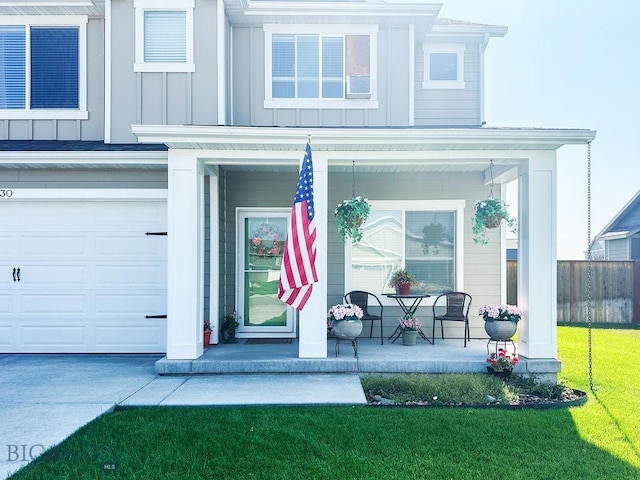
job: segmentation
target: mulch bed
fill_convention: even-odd
[[[585,392],[567,387],[565,387],[559,398],[548,398],[526,393],[520,394],[518,398],[509,403],[505,403],[497,401],[480,404],[450,403],[443,403],[436,400],[432,402],[408,402],[404,404],[398,404],[391,402],[376,395],[375,398],[367,398],[368,404],[372,406],[397,407],[454,407],[477,408],[525,409],[536,409],[565,408],[582,405],[587,402],[587,396]]]

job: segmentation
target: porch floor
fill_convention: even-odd
[[[472,339],[464,349],[462,339],[436,340],[435,346],[419,338],[416,346],[403,346],[400,338],[396,343],[386,342],[382,346],[379,339],[359,338],[358,358],[354,356],[353,349],[348,341],[340,343],[340,353],[336,356],[336,340],[330,337],[327,346],[327,358],[313,359],[298,359],[298,343],[296,338],[289,344],[247,344],[245,339],[239,339],[237,344],[219,344],[208,347],[200,358],[193,360],[169,360],[165,357],[155,363],[156,373],[163,374],[296,373],[393,373],[415,372],[428,373],[463,373],[486,372],[487,339]],[[554,373],[559,371],[560,365],[558,359],[529,360],[521,356],[514,373]],[[490,347],[493,352],[496,348],[493,342]]]

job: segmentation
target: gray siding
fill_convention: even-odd
[[[134,72],[135,54],[135,14],[132,0],[112,3],[112,76],[113,82],[111,96],[111,142],[116,143],[136,143],[136,138],[131,132],[131,124],[168,125],[217,124],[217,112],[216,3],[206,0],[196,0],[194,12],[194,54],[195,72],[159,72]]]
[[[473,305],[470,315],[471,337],[484,337],[483,320],[475,314],[477,306],[487,303],[499,303],[501,248],[498,229],[489,233],[490,243],[484,247],[472,243],[471,220],[474,202],[488,195],[481,173],[460,173],[455,176],[430,172],[426,173],[407,172],[403,173],[385,173],[357,174],[357,193],[375,200],[393,200],[404,199],[409,203],[413,200],[461,199],[466,201],[464,216],[464,290],[473,295]],[[292,201],[298,173],[292,172],[269,173],[226,171],[221,176],[221,211],[220,238],[221,258],[220,291],[221,314],[234,309],[235,289],[235,207],[289,207]],[[344,199],[352,196],[352,176],[331,172],[329,179],[328,246],[328,305],[340,303],[345,292],[344,277],[344,245],[338,233],[333,214],[334,206]],[[397,324],[397,319],[401,313],[399,307],[385,307],[384,330],[386,336],[390,336]],[[430,325],[430,308],[422,308],[419,313]],[[461,336],[456,326],[444,326],[449,332]]]
[[[155,188],[167,188],[168,184],[166,170],[102,170],[32,169],[14,169],[10,170],[0,170],[0,183],[6,188]]]
[[[102,140],[104,131],[104,20],[100,18],[90,18],[87,27],[87,100],[88,120],[0,120],[0,140]]]
[[[265,34],[262,27],[234,27],[232,31],[232,104],[234,125],[273,126],[342,127],[352,127],[409,126],[409,77],[410,61],[408,53],[409,49],[409,31],[407,27],[395,28],[387,28],[381,27],[378,33],[378,50],[377,54],[378,72],[377,85],[379,107],[375,109],[264,109],[265,91]],[[305,31],[302,24],[301,31]]]
[[[478,43],[465,43],[464,65],[465,89],[422,89],[425,65],[422,44],[416,44],[415,57],[416,66],[415,85],[415,126],[476,126],[480,125],[481,80],[482,76],[480,59],[481,55]],[[434,43],[457,43],[451,39],[436,39],[429,39]]]
[[[608,240],[605,242],[606,260],[628,260],[628,247],[629,239],[616,239],[614,240]]]

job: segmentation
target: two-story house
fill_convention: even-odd
[[[484,120],[484,59],[489,40],[506,35],[507,28],[438,18],[441,5],[374,1],[166,0],[0,1],[0,234],[0,350],[4,352],[166,352],[168,359],[193,359],[202,355],[202,324],[206,317],[214,324],[214,343],[220,336],[219,317],[237,309],[239,337],[297,336],[300,357],[321,358],[327,355],[326,310],[348,291],[360,288],[384,294],[391,271],[405,265],[434,291],[461,290],[473,294],[473,308],[505,298],[505,231],[491,231],[488,246],[475,245],[470,231],[475,201],[487,196],[492,182],[495,196],[501,196],[503,183],[517,180],[519,188],[519,303],[525,312],[519,333],[519,353],[530,359],[556,359],[556,150],[566,144],[585,144],[596,136],[591,130],[487,127]],[[298,316],[272,295],[278,272],[253,256],[253,240],[264,230],[278,238],[285,232],[305,145],[310,138],[313,151],[319,280],[305,309]],[[354,193],[371,199],[373,210],[360,245],[343,244],[333,220],[334,206]],[[419,248],[420,233],[434,221],[445,227],[447,248]],[[481,317],[471,314],[471,337],[485,337]],[[385,336],[396,328],[397,314],[385,317]],[[447,334],[462,337],[462,328],[450,325]]]

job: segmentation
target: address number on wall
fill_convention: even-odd
[[[13,190],[9,189],[0,189],[0,198],[9,198],[13,196]]]

